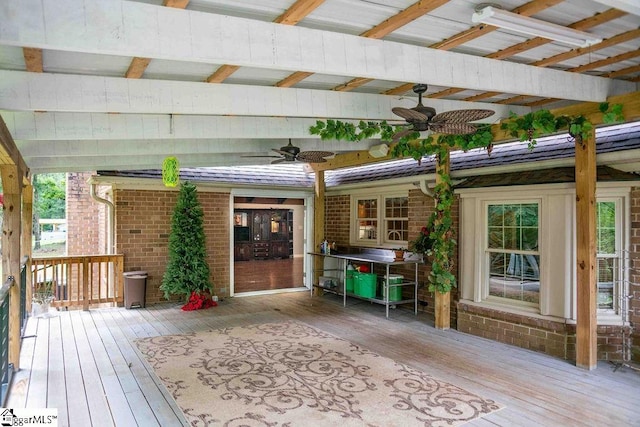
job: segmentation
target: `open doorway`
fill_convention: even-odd
[[[304,278],[305,200],[301,198],[279,198],[269,197],[235,196],[233,200],[233,262],[234,294],[238,294],[284,290],[304,287]]]

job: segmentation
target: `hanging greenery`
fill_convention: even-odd
[[[179,163],[176,157],[168,157],[164,159],[162,169],[162,177],[164,185],[168,187],[176,187],[179,182]]]
[[[429,290],[433,292],[447,293],[457,286],[456,277],[452,272],[453,268],[452,260],[455,253],[456,243],[451,210],[454,200],[450,174],[439,171],[439,182],[434,189],[435,210],[428,219],[423,231],[427,231],[431,248],[423,251],[419,249],[427,246],[412,241],[411,247],[432,257],[431,270],[429,277]],[[395,158],[413,158],[419,162],[425,157],[436,156],[439,162],[447,161],[450,149],[465,151],[476,148],[486,148],[489,155],[493,146],[493,135],[490,125],[478,125],[478,129],[474,134],[456,135],[438,135],[436,139],[431,135],[424,139],[419,139],[419,132],[414,132],[401,138],[392,148],[390,155]],[[528,141],[529,148],[533,149],[538,137],[565,129],[574,137],[580,136],[583,141],[592,133],[593,125],[583,116],[556,116],[548,110],[540,110],[521,116],[513,114],[501,124],[501,128],[508,131],[510,135],[523,141]],[[379,135],[382,141],[391,141],[394,134],[403,127],[389,125],[386,121],[380,122],[370,122],[360,121],[357,125],[337,120],[318,121],[309,130],[312,135],[319,135],[323,140],[332,139],[356,142]],[[622,105],[618,104],[611,106],[607,103],[601,103],[598,108],[603,114],[603,123],[623,122]],[[424,232],[417,239],[425,240]]]

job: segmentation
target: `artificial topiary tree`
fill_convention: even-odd
[[[169,299],[170,295],[183,295],[187,301],[193,293],[199,294],[205,291],[212,292],[212,285],[209,281],[209,269],[206,258],[205,236],[203,226],[203,210],[197,198],[197,193],[195,185],[189,182],[184,182],[180,189],[176,206],[172,218],[171,232],[169,238],[169,261],[160,288],[164,293],[165,298]]]

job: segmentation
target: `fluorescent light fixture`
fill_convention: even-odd
[[[490,6],[477,10],[473,15],[471,20],[475,23],[483,23],[525,34],[541,37],[560,42],[581,47],[585,47],[599,43],[603,40],[587,32],[576,30],[559,25],[520,15]]]

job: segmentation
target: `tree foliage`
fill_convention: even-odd
[[[61,219],[65,218],[66,186],[66,179],[64,173],[35,174],[33,181],[34,193],[38,195],[34,201],[35,206],[39,218],[52,219]]]
[[[184,182],[181,186],[172,218],[171,231],[168,244],[169,254],[169,259],[160,288],[164,293],[165,298],[169,299],[171,295],[183,295],[185,300],[190,296],[192,292],[212,291],[212,285],[209,280],[210,271],[206,259],[205,235],[203,225],[203,210],[198,200],[195,185],[189,182]]]

